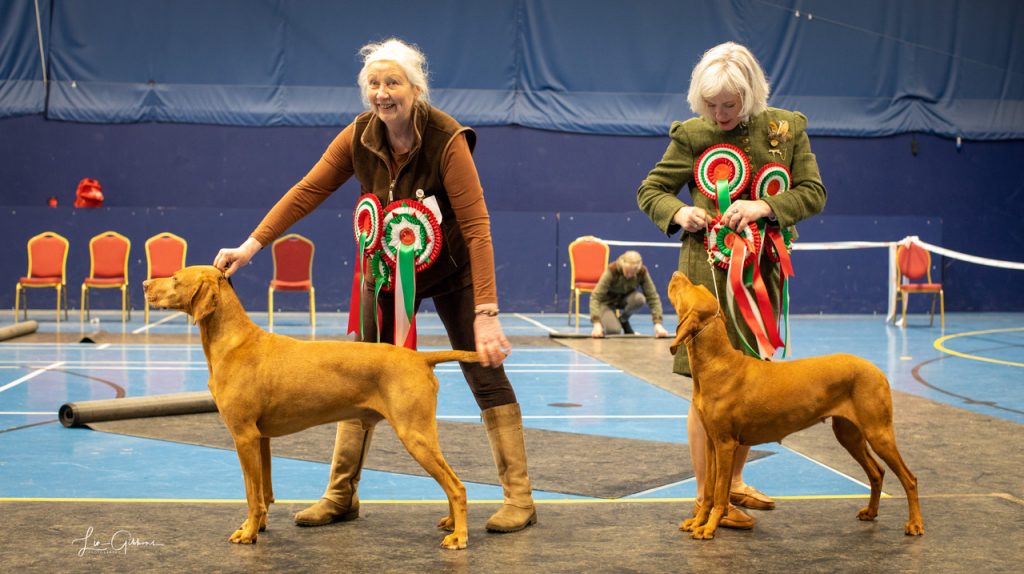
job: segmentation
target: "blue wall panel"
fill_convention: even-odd
[[[42,229],[69,230],[79,258],[86,260],[89,236],[110,228],[130,234],[139,259],[145,237],[166,229],[190,239],[190,262],[210,262],[219,247],[238,245],[286,189],[304,175],[336,133],[337,128],[253,128],[175,124],[84,124],[48,121],[39,116],[0,119],[0,236],[9,248],[0,261],[0,280],[7,276],[10,289],[0,289],[0,307],[13,307],[13,281],[25,272],[24,241]],[[565,311],[568,290],[567,245],[576,236],[592,234],[612,239],[668,241],[636,208],[635,188],[664,151],[668,137],[578,135],[514,127],[481,127],[475,156],[493,220],[500,297],[503,309]],[[933,137],[908,135],[870,139],[816,137],[812,141],[829,194],[821,225],[812,219],[799,225],[803,241],[894,239],[915,233],[940,246],[979,256],[1016,261],[1024,260],[1024,220],[1017,216],[1024,181],[1015,175],[1024,151],[1024,141],[966,142],[959,152],[951,141]],[[836,257],[799,253],[793,293],[796,312],[884,312],[884,280],[862,279],[860,273],[884,273],[880,252],[838,252]],[[347,223],[358,190],[350,181],[295,230],[316,240],[318,300],[322,309],[344,308],[351,279],[352,246]],[[1018,272],[947,260],[942,271],[950,311],[1024,311]],[[265,309],[265,283],[272,271],[266,253],[237,282],[251,308]],[[101,180],[110,210],[70,210],[77,181],[85,176]],[[659,248],[644,253],[661,285],[676,262],[675,249]],[[73,297],[88,266],[71,272]],[[59,197],[61,208],[52,211],[42,207],[50,195]],[[301,297],[282,296],[281,305],[301,308]],[[144,261],[130,272],[135,279],[144,273]],[[837,282],[847,273],[857,282]]]

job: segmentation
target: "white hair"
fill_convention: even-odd
[[[425,55],[414,45],[406,43],[396,38],[391,38],[382,42],[367,44],[360,49],[359,53],[363,58],[363,66],[358,75],[357,82],[360,89],[363,102],[368,110],[371,106],[367,95],[368,75],[368,66],[372,63],[379,61],[393,61],[401,67],[410,83],[419,90],[418,101],[429,103],[429,92],[427,64]]]
[[[740,118],[744,121],[763,112],[767,107],[770,88],[761,65],[747,48],[734,42],[727,42],[712,48],[706,52],[693,70],[687,99],[692,111],[701,116],[710,117],[706,101],[725,93],[739,96],[741,101]]]

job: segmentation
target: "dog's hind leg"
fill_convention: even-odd
[[[273,490],[271,474],[271,450],[269,437],[261,437],[260,442],[261,470],[264,502],[269,511],[269,505],[275,501]],[[261,531],[265,530],[265,523],[260,529]]]
[[[264,530],[266,526],[267,512],[263,490],[262,468],[260,438],[258,429],[254,426],[242,428],[228,426],[234,438],[236,449],[243,473],[248,507],[247,519],[230,537],[230,542],[247,544],[256,542],[259,531]]]
[[[465,549],[468,543],[467,510],[467,498],[464,485],[444,459],[440,449],[436,423],[433,417],[434,409],[429,409],[429,418],[413,416],[407,417],[398,417],[389,420],[396,434],[408,451],[417,461],[439,484],[446,493],[449,503],[449,515],[440,521],[438,527],[454,531],[443,539],[441,546],[450,549]]]
[[[905,535],[920,535],[924,533],[923,518],[921,513],[918,492],[917,479],[904,462],[896,446],[895,433],[891,421],[885,425],[874,429],[865,429],[867,440],[871,447],[897,475],[904,489],[907,496],[909,511],[909,517],[905,525]]]
[[[858,512],[857,518],[863,521],[870,521],[875,519],[878,513],[881,492],[884,476],[884,470],[878,461],[871,455],[865,438],[858,427],[847,419],[841,417],[833,416],[832,421],[833,432],[840,443],[860,465],[866,473],[869,480],[871,491],[869,504]]]

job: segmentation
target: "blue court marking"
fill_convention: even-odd
[[[53,423],[0,433],[0,497],[166,498],[171,499],[239,499],[245,496],[236,455],[229,451],[61,427]],[[164,314],[152,320],[168,319],[156,328],[196,334],[194,345],[121,345],[0,343],[0,430],[54,419],[59,405],[66,401],[111,398],[115,391],[102,380],[123,387],[129,397],[206,389],[207,372],[197,332],[181,315]],[[686,401],[604,363],[569,348],[516,348],[506,365],[523,408],[525,425],[531,428],[672,442],[685,448]],[[986,363],[941,353],[932,344],[943,333],[915,316],[906,330],[886,325],[880,317],[793,317],[795,357],[846,351],[870,359],[886,373],[895,389],[1021,423],[1024,418],[1004,409],[1021,409],[1024,399],[1017,367]],[[845,477],[777,444],[757,446],[776,454],[747,464],[744,478],[772,496],[864,495],[863,476]],[[360,493],[365,500],[443,500],[443,493],[431,478],[365,471]],[[327,478],[328,465],[275,457],[274,475],[275,493],[279,499],[317,499]],[[442,364],[436,369],[441,385],[437,415],[444,420],[479,422],[479,411],[456,365]],[[1020,332],[954,340],[958,351],[1024,363]],[[1024,315],[950,315],[945,333],[1016,327],[1024,324]],[[515,326],[532,335],[546,336],[547,329],[565,329],[565,314],[502,316],[507,333]],[[694,496],[693,480],[631,495],[635,498],[686,498]],[[303,314],[276,314],[274,326],[309,333]],[[499,486],[467,484],[470,500],[500,500]],[[338,335],[344,322],[342,314],[319,314],[318,331]],[[41,331],[91,332],[91,325],[49,323],[41,321]],[[425,314],[418,321],[424,328],[440,327],[435,315]],[[578,499],[565,494],[536,492],[537,499]],[[649,316],[639,316],[632,322],[640,330],[649,325]],[[141,321],[123,325],[124,333],[141,327]],[[972,397],[971,403],[949,393]]]

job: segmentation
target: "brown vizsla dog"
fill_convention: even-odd
[[[700,416],[707,434],[707,468],[703,491],[705,501],[695,517],[682,523],[679,529],[691,532],[695,539],[711,539],[728,507],[733,456],[736,445],[753,445],[780,441],[788,435],[831,417],[834,435],[867,473],[871,488],[869,504],[857,513],[860,520],[874,520],[878,513],[884,470],[869,452],[868,444],[897,475],[907,495],[910,516],[904,527],[906,535],[921,535],[924,530],[918,497],[917,480],[902,459],[896,446],[889,384],[884,374],[867,360],[847,354],[839,354],[782,362],[768,362],[744,355],[731,346],[717,299],[705,287],[692,284],[685,275],[675,272],[667,291],[679,317],[676,336],[671,348],[673,355],[683,343],[689,355],[694,387],[693,403]]]
[[[270,438],[291,434],[310,427],[341,420],[360,419],[366,427],[386,419],[409,452],[441,486],[449,499],[449,513],[437,526],[453,532],[442,540],[443,548],[460,549],[467,547],[467,499],[464,485],[447,464],[440,449],[435,414],[439,383],[431,368],[438,363],[449,361],[477,362],[477,353],[460,351],[418,352],[394,345],[336,341],[306,342],[265,332],[249,319],[234,291],[221,271],[211,266],[191,266],[178,271],[170,278],[144,281],[144,288],[150,305],[184,311],[198,323],[210,374],[209,387],[225,424],[232,435],[244,475],[248,512],[247,519],[229,538],[234,543],[256,543],[258,532],[266,529],[268,507],[272,500]]]

